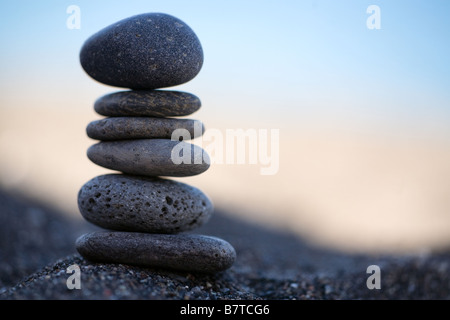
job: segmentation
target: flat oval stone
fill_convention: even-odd
[[[112,117],[109,118],[93,121],[88,125],[86,130],[87,134],[90,138],[104,141],[111,140],[138,139],[149,139],[153,138],[166,139],[171,139],[173,133],[183,133],[183,139],[191,139],[199,137],[204,133],[204,127],[202,122],[197,120],[185,119],[158,118],[142,117]]]
[[[179,85],[189,81],[197,75],[203,65],[203,51],[199,40],[191,28],[185,23],[179,19],[170,15],[162,13],[146,13],[127,18],[113,24],[101,30],[85,41],[80,53],[80,62],[86,73],[96,80],[107,85],[137,89],[152,89],[168,87]]]
[[[137,140],[107,141],[101,142],[91,146],[87,151],[87,155],[90,160],[100,166],[130,174],[149,176],[162,176],[183,177],[197,175],[206,171],[210,165],[210,160],[208,155],[201,147],[182,141],[174,141],[166,139],[139,139]]]
[[[190,272],[213,273],[223,271],[231,267],[236,258],[236,253],[233,247],[226,241],[215,237],[191,234],[173,235],[153,234],[122,232],[95,232],[83,235],[76,240],[76,249],[85,259],[95,262],[128,264],[146,267],[163,268]]]
[[[194,229],[206,223],[213,213],[213,206],[210,200],[203,192],[196,188],[183,183],[167,179],[125,175],[119,174],[109,174],[95,177],[82,186],[78,194],[78,207],[83,217],[88,221],[98,226],[112,230],[154,233],[176,233]]]
[[[178,91],[172,91],[152,90],[150,91],[145,90],[141,91],[122,91],[109,94],[102,96],[95,102],[94,107],[95,111],[101,115],[108,116],[136,116],[159,117],[186,116],[191,114],[198,110],[201,106],[201,100],[196,96],[189,93]]]

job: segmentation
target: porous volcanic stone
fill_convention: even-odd
[[[213,212],[213,206],[210,200],[203,192],[196,188],[183,183],[167,179],[124,175],[118,174],[109,174],[96,177],[87,182],[80,190],[78,196],[78,204],[80,212],[86,220],[101,227],[112,230],[154,233],[176,233],[196,228],[208,221]]]
[[[150,91],[144,90],[142,91],[121,91],[108,94],[101,97],[95,102],[94,107],[95,111],[100,114],[106,116],[137,116],[160,117],[183,116],[189,115],[198,110],[201,106],[201,100],[196,96],[187,92],[175,91],[152,90]]]
[[[182,84],[191,80],[197,75],[203,65],[203,51],[199,40],[191,28],[185,23],[179,19],[170,15],[162,13],[146,13],[127,18],[117,22],[101,30],[89,38],[84,44],[80,53],[80,62],[86,73],[96,80],[107,85],[137,89],[152,89],[168,87]]]
[[[76,240],[76,248],[80,254],[88,260],[96,262],[116,263],[136,265],[148,267],[171,269],[192,272],[214,273],[225,270],[232,266],[236,258],[236,253],[233,247],[227,242],[221,239],[209,236],[189,234],[175,235],[152,234],[124,232],[96,232],[83,235]]]
[[[93,121],[88,125],[86,130],[87,134],[90,138],[104,141],[109,140],[140,139],[152,138],[167,139],[171,139],[175,130],[183,129],[175,133],[182,133],[184,138],[193,139],[201,136],[204,132],[204,128],[203,123],[197,120],[183,119],[160,118],[140,117],[113,117],[104,119]]]
[[[96,164],[106,168],[119,171],[130,174],[149,176],[166,176],[181,177],[197,175],[206,171],[210,165],[210,160],[208,155],[203,149],[198,146],[184,142],[174,141],[166,139],[139,139],[137,140],[107,141],[98,143],[90,147],[87,152],[88,158]]]

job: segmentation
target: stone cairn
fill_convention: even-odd
[[[82,47],[80,54],[81,65],[89,76],[104,84],[132,89],[106,95],[95,101],[94,110],[107,118],[91,122],[86,129],[88,137],[102,141],[88,148],[87,157],[99,166],[122,172],[97,176],[83,186],[78,195],[78,206],[83,217],[91,223],[111,231],[100,231],[82,235],[76,241],[76,247],[79,253],[88,260],[96,262],[128,264],[193,272],[216,272],[225,270],[233,264],[236,257],[235,249],[227,242],[215,237],[182,232],[192,230],[206,223],[213,212],[213,205],[207,196],[196,188],[180,182],[160,177],[185,177],[199,174],[209,169],[209,157],[203,149],[190,143],[171,139],[174,130],[179,129],[193,137],[203,134],[203,125],[197,120],[169,118],[189,115],[201,108],[200,100],[193,94],[178,91],[156,90],[181,84],[189,81],[197,75],[203,65],[203,50],[197,37],[190,27],[175,17],[160,13],[148,13],[131,17],[110,25],[89,38]],[[173,151],[176,155],[189,160],[189,150],[191,161],[173,161]]]

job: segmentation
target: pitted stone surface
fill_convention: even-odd
[[[167,179],[124,175],[118,174],[109,174],[96,177],[87,182],[80,190],[78,196],[78,204],[80,212],[86,220],[98,226],[111,230],[145,232],[152,233],[176,233],[194,229],[206,223],[213,213],[213,206],[210,200],[203,192],[196,188],[183,183]]]

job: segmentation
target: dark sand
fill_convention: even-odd
[[[99,229],[86,222],[73,219],[41,204],[0,191],[0,299],[276,299],[450,299],[450,251],[419,256],[405,256],[401,257],[352,255],[315,247],[296,236],[238,220],[218,210],[208,224],[194,232],[221,237],[231,243],[237,251],[237,260],[231,269],[215,275],[193,274],[120,265],[90,263],[79,256],[74,249],[74,241],[81,233]],[[379,265],[381,269],[381,290],[369,290],[366,286],[366,267],[373,264]],[[65,268],[75,263],[81,267],[81,290],[69,290],[66,286],[68,275]]]

